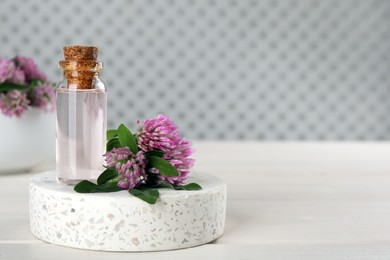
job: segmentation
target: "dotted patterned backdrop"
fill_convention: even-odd
[[[187,137],[198,139],[273,139],[367,140],[390,139],[390,58],[390,1],[386,0],[160,0],[93,0],[29,1],[0,0],[0,56],[11,57],[17,54],[33,57],[54,81],[59,79],[61,73],[57,65],[62,58],[62,46],[74,44],[97,45],[100,49],[100,59],[106,63],[102,75],[109,92],[109,126],[113,127],[124,121],[134,129],[136,120],[152,117],[158,113],[168,113]]]

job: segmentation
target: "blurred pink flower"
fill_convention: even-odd
[[[20,117],[24,112],[25,111],[29,109],[29,105],[30,101],[27,98],[26,92],[17,90],[9,90],[6,94],[2,93],[0,93],[0,109],[4,115],[8,116],[12,116],[15,115],[15,116]]]
[[[15,62],[17,67],[19,68],[24,72],[25,76],[25,80],[28,81],[35,79],[39,79],[45,81],[47,80],[47,76],[43,73],[39,71],[36,64],[33,59],[26,57],[20,56],[16,56],[14,59]]]
[[[11,82],[17,84],[24,85],[26,82],[26,78],[24,73],[22,69],[16,68],[13,73],[13,74],[9,80]]]
[[[15,64],[11,61],[7,59],[4,59],[0,58],[0,84],[3,83],[12,77],[14,73],[15,69]]]
[[[44,83],[39,83],[33,90],[31,96],[31,105],[34,106],[41,108],[43,111],[48,112],[53,112],[55,109],[54,103],[55,97],[55,92],[53,87],[51,83],[49,82],[42,82]]]
[[[0,111],[7,116],[16,116],[20,117],[24,112],[32,106],[38,107],[44,111],[49,112],[54,111],[55,90],[51,83],[47,79],[46,75],[38,70],[37,66],[31,58],[21,56],[17,56],[12,59],[6,59],[0,58]],[[19,85],[18,87],[8,83],[13,83]]]

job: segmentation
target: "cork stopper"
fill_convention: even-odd
[[[90,60],[97,61],[97,55],[98,51],[97,47],[91,46],[81,46],[75,45],[77,46],[66,46],[63,48],[64,52],[64,56],[65,60],[71,60],[75,61],[86,60]]]
[[[64,56],[65,60],[60,61],[60,66],[64,71],[64,75],[67,79],[69,88],[78,89],[93,89],[93,81],[94,77],[98,71],[102,68],[102,64],[99,62],[97,60],[98,49],[93,46],[66,46],[63,48],[64,52]]]

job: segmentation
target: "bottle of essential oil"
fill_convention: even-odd
[[[86,180],[95,181],[103,169],[106,138],[106,125],[107,97],[105,86],[99,78],[99,73],[102,69],[102,62],[97,62],[97,48],[88,46],[66,46],[64,49],[64,55],[65,59],[58,64],[63,71],[64,78],[57,86],[56,92],[57,104],[56,135],[56,158],[57,178],[59,182],[67,184],[75,184],[82,180]]]

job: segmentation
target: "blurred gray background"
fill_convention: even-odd
[[[188,138],[203,139],[330,140],[375,140],[390,139],[390,1],[386,0],[161,0],[30,1],[0,0],[0,56],[11,58],[17,54],[33,57],[54,82],[62,76],[57,64],[62,58],[62,46],[77,44],[94,45],[100,48],[100,59],[106,63],[101,77],[106,83],[109,94],[109,126],[114,127],[123,121],[133,129],[137,119],[145,119],[165,112],[179,125],[182,133]]]

